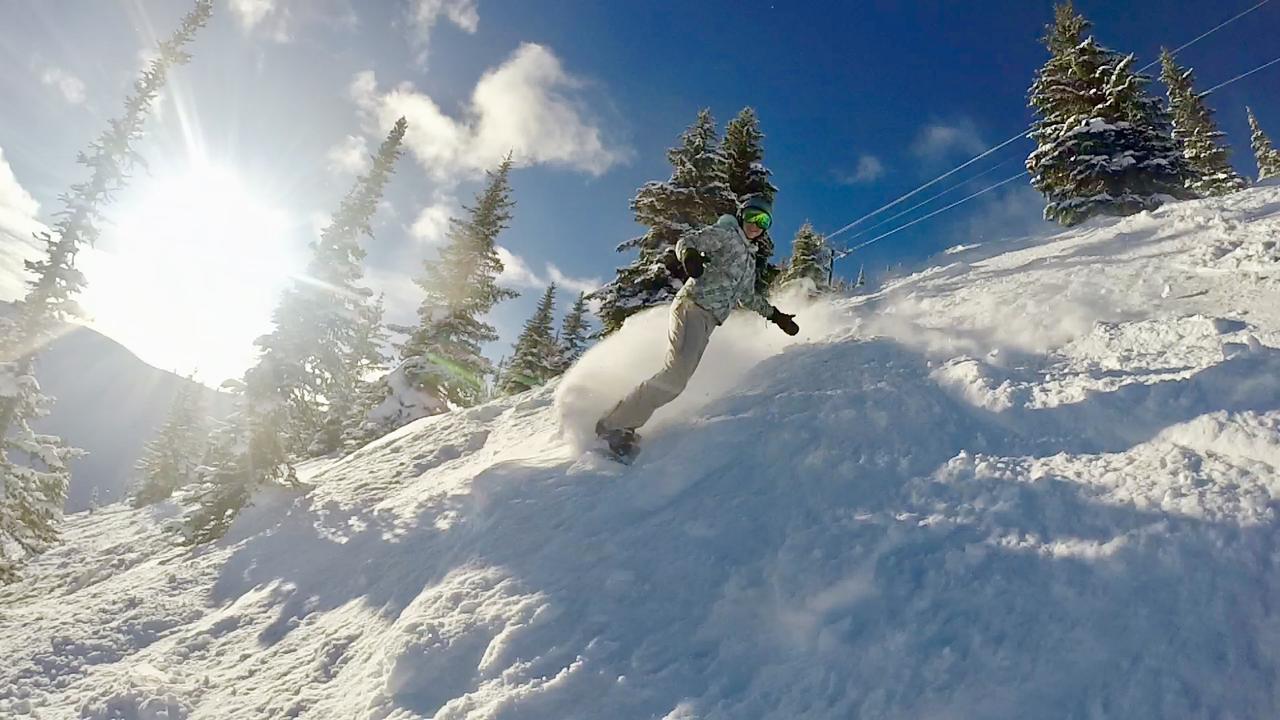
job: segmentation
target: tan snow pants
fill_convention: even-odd
[[[601,423],[606,430],[635,429],[643,425],[657,409],[675,399],[684,389],[697,367],[707,345],[711,334],[718,324],[714,315],[690,299],[681,298],[672,304],[669,327],[669,345],[663,369],[640,385],[614,407]]]

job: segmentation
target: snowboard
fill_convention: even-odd
[[[596,475],[606,475],[615,476],[620,475],[627,471],[635,458],[635,454],[620,454],[613,451],[602,440],[584,449],[579,456],[568,469],[567,474],[574,475],[586,473]]]
[[[634,446],[628,451],[623,451],[615,450],[602,442],[599,446],[592,448],[590,452],[612,461],[629,467],[635,460],[639,453],[639,446]]]

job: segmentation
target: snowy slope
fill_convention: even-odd
[[[193,551],[172,547],[161,530],[174,504],[134,512],[119,505],[69,519],[66,544],[34,562],[27,581],[0,593],[0,716],[52,718],[662,718],[668,720],[766,718],[1262,718],[1280,715],[1280,574],[1275,506],[1280,479],[1280,188],[1264,188],[1085,226],[1055,237],[967,247],[871,296],[801,308],[799,341],[791,341],[753,317],[736,317],[718,332],[688,392],[645,429],[645,452],[627,469],[579,453],[594,415],[657,364],[665,318],[650,312],[589,353],[559,385],[466,411],[420,420],[338,462],[304,468],[311,493],[265,492],[222,542]]]

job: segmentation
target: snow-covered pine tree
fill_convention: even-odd
[[[42,393],[28,363],[11,362],[0,369],[0,399],[7,414],[7,431],[0,440],[0,584],[17,580],[19,567],[25,558],[43,551],[58,539],[57,524],[61,518],[69,476],[68,462],[84,455],[83,451],[69,447],[58,437],[34,432],[29,422],[48,414],[52,400]],[[14,347],[20,337],[14,322],[0,318],[0,347]]]
[[[587,301],[585,293],[580,293],[562,322],[558,340],[559,344],[559,358],[557,374],[567,371],[581,356],[585,350],[590,332]]]
[[[42,393],[35,377],[35,359],[40,349],[50,340],[59,323],[80,314],[75,299],[87,281],[74,264],[78,250],[97,241],[103,206],[127,183],[129,170],[142,161],[133,144],[142,137],[144,124],[171,68],[189,62],[190,56],[185,49],[212,13],[213,0],[197,0],[173,34],[158,44],[157,53],[134,83],[132,94],[125,99],[123,114],[109,122],[108,127],[75,161],[91,171],[88,179],[71,187],[62,197],[63,208],[52,231],[39,233],[36,238],[44,247],[44,258],[23,263],[32,277],[13,321],[0,322],[0,582],[12,580],[23,557],[37,553],[55,541],[69,478],[69,461],[84,454],[66,445],[59,437],[34,432],[29,423],[48,413],[53,400]]]
[[[1099,46],[1094,38],[1083,35],[1090,26],[1069,1],[1055,6],[1055,23],[1049,27],[1045,41],[1051,57],[1038,73],[1030,91],[1030,104],[1039,116],[1030,135],[1038,144],[1026,162],[1033,184],[1047,199],[1044,217],[1071,226],[1097,214],[1126,215],[1155,208],[1167,200],[1195,197],[1185,186],[1190,170],[1175,141],[1162,102],[1145,91],[1149,78],[1131,69],[1132,58]]]
[[[502,356],[494,367],[494,374],[496,378],[501,378],[505,377],[510,358],[507,356]]]
[[[267,483],[276,483],[298,488],[295,470],[289,459],[284,436],[287,414],[286,403],[275,390],[280,381],[272,363],[261,360],[246,372],[243,381],[226,381],[223,388],[237,395],[236,409],[215,433],[201,472],[201,486],[196,495],[197,507],[186,519],[187,541],[195,546],[222,537],[242,508],[249,503],[255,490]]]
[[[1199,195],[1208,196],[1226,195],[1246,187],[1248,183],[1232,168],[1229,158],[1229,150],[1224,143],[1225,134],[1220,131],[1205,100],[1208,93],[1196,93],[1193,70],[1180,68],[1167,48],[1161,52],[1162,76],[1170,100],[1173,135],[1190,167],[1192,174],[1188,182],[1188,188]]]
[[[779,284],[784,285],[790,282],[806,279],[812,282],[816,291],[823,292],[829,289],[829,276],[828,267],[831,257],[831,251],[827,244],[823,235],[815,231],[811,224],[807,220],[797,232],[794,238],[791,258],[784,273],[780,276]]]
[[[1265,134],[1251,108],[1246,108],[1250,125],[1252,132],[1251,143],[1258,169],[1258,181],[1280,177],[1280,150],[1275,149],[1269,137]]]
[[[336,433],[336,447],[345,453],[356,449],[376,437],[368,416],[371,410],[382,401],[384,396],[381,376],[385,374],[388,359],[383,350],[388,341],[388,331],[382,320],[384,313],[384,298],[381,294],[373,304],[366,308],[353,346],[349,351],[346,365],[353,373],[354,387],[347,389],[332,404],[322,433]],[[330,442],[326,437],[323,442]]]
[[[556,286],[553,282],[548,286],[536,307],[534,314],[526,323],[514,346],[510,361],[499,381],[497,389],[501,394],[508,395],[516,394],[541,385],[560,373],[561,354],[554,332],[554,309]]]
[[[674,170],[670,179],[662,182],[653,181],[640,188],[631,202],[635,220],[648,228],[644,234],[624,242],[616,248],[619,253],[637,249],[639,255],[631,264],[618,269],[615,280],[588,296],[599,301],[604,334],[619,329],[626,318],[645,308],[667,303],[673,298],[679,287],[662,262],[663,255],[673,248],[681,236],[715,221],[722,209],[735,203],[726,173],[727,163],[718,138],[715,122],[709,110],[700,111],[696,120],[682,135],[679,145],[668,150],[668,159]]]
[[[726,128],[724,146],[727,180],[735,202],[722,208],[719,214],[735,214],[739,203],[748,195],[761,194],[773,200],[778,190],[770,181],[771,172],[763,163],[764,150],[763,145],[764,134],[760,131],[758,118],[753,108],[745,106]],[[767,231],[755,241],[757,249],[756,256],[757,290],[765,293],[780,274],[780,268],[770,262],[776,248],[771,235]]]
[[[1029,135],[1038,145],[1025,162],[1033,185],[1051,202],[1069,191],[1068,184],[1071,174],[1065,163],[1065,150],[1058,144],[1079,117],[1088,117],[1103,100],[1101,80],[1087,73],[1076,72],[1076,64],[1091,63],[1085,70],[1095,75],[1100,72],[1104,59],[1097,56],[1096,45],[1090,45],[1091,54],[1078,58],[1080,48],[1084,47],[1085,33],[1091,24],[1075,11],[1073,3],[1069,1],[1055,5],[1055,17],[1043,40],[1051,56],[1037,73],[1029,92],[1029,104],[1038,114]],[[1046,207],[1045,216],[1050,218],[1050,209]],[[1049,162],[1050,157],[1057,162]]]
[[[497,236],[509,226],[513,205],[509,176],[513,163],[510,155],[493,171],[487,172],[488,181],[464,219],[452,218],[446,242],[435,260],[424,263],[424,274],[415,281],[426,294],[418,310],[419,322],[400,349],[403,369],[415,388],[456,406],[469,406],[485,400],[487,392],[486,378],[494,373],[492,363],[481,354],[481,344],[498,339],[496,329],[482,319],[498,302],[518,296],[517,292],[498,286],[497,279],[504,268],[496,249]]]
[[[778,190],[770,181],[771,171],[766,168],[763,162],[764,153],[763,142],[765,136],[760,129],[758,117],[752,107],[745,107],[726,126],[723,149],[726,165],[726,178],[734,202],[721,205],[719,209],[720,214],[734,214],[737,209],[737,202],[748,195],[760,194],[773,198]]]
[[[196,480],[196,469],[204,452],[205,430],[199,390],[193,379],[189,377],[178,389],[166,418],[153,439],[144,447],[142,456],[136,466],[137,480],[132,495],[132,506],[138,508],[167,499],[175,490]]]
[[[403,117],[397,120],[379,148],[368,171],[356,179],[334,215],[312,246],[312,256],[303,279],[297,280],[285,292],[273,314],[274,330],[254,341],[260,350],[260,362],[270,364],[280,384],[273,389],[285,402],[287,450],[291,455],[323,455],[338,449],[342,425],[352,411],[362,373],[381,358],[362,336],[378,333],[382,315],[372,299],[372,292],[362,285],[364,250],[359,243],[363,236],[372,236],[371,223],[399,155],[407,124]]]

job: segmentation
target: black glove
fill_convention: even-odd
[[[689,278],[698,278],[704,273],[705,256],[700,252],[693,248],[686,248],[682,259],[684,269]]]
[[[794,319],[794,315],[783,313],[775,307],[768,319],[790,336],[794,336],[798,334],[799,328]]]
[[[660,259],[661,262],[671,276],[683,281],[687,280],[688,276],[673,247],[669,247]]]

